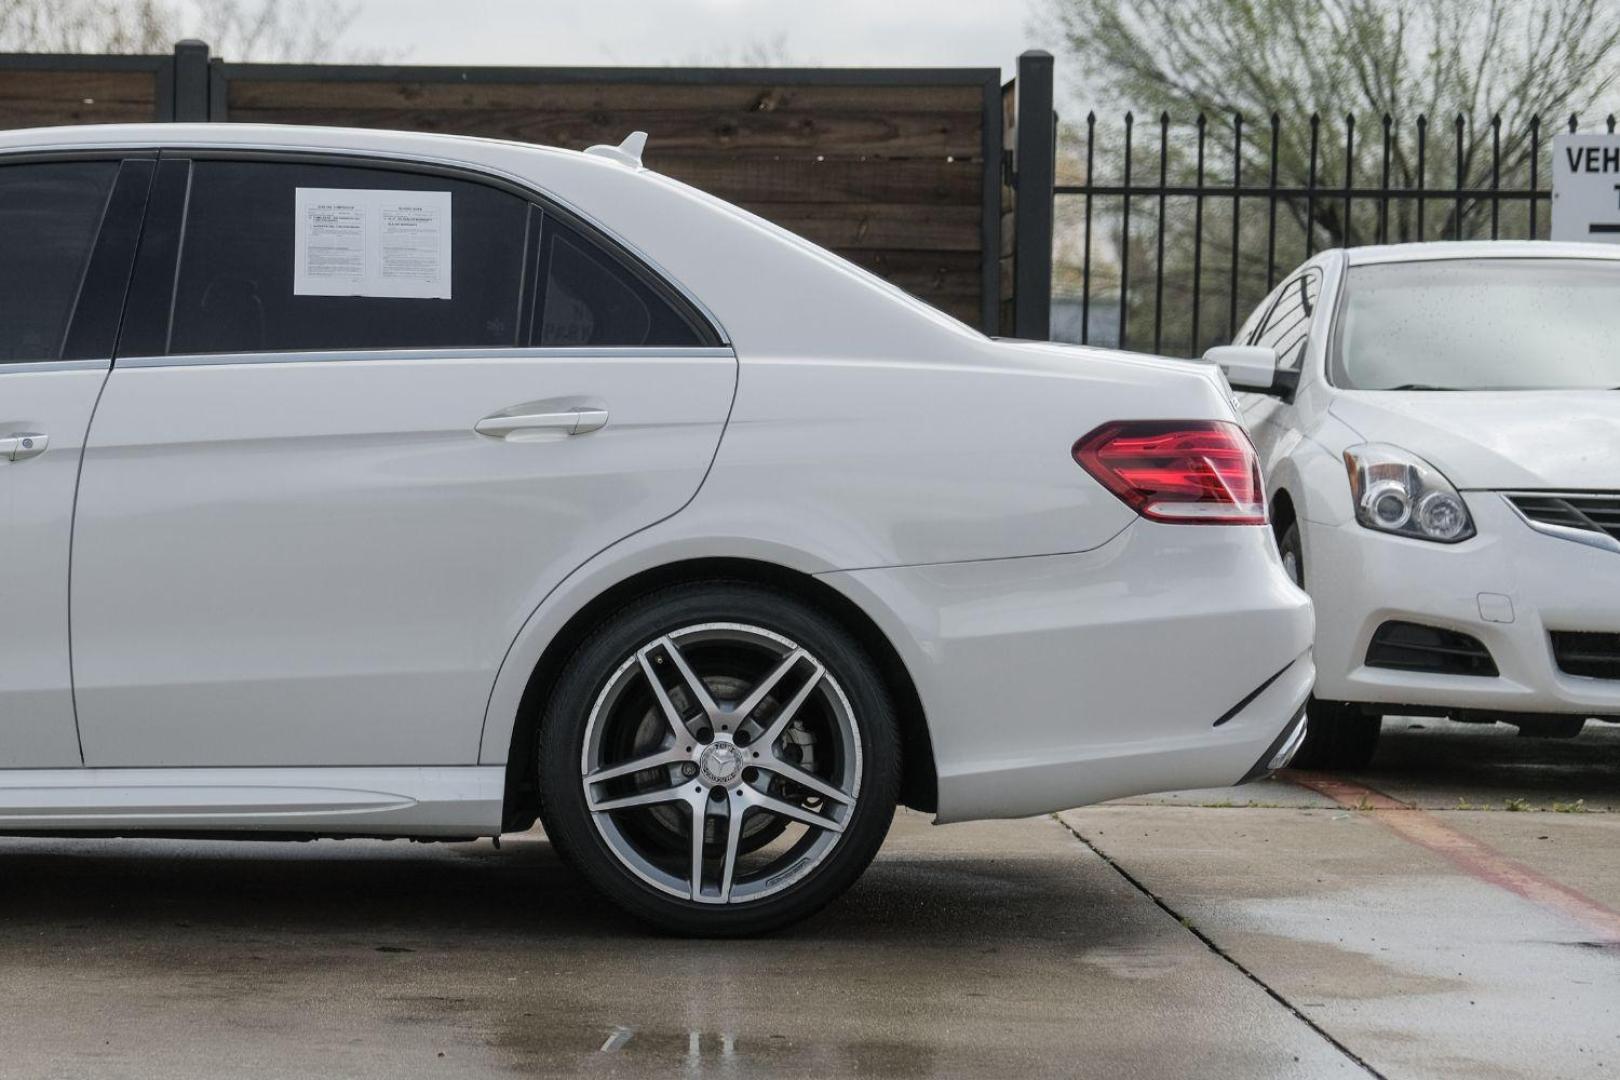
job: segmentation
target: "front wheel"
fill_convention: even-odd
[[[1381,734],[1382,716],[1365,714],[1359,707],[1351,704],[1323,701],[1313,697],[1308,704],[1306,737],[1290,763],[1291,768],[1314,770],[1355,770],[1367,767],[1373,759]]]
[[[1381,733],[1382,716],[1367,714],[1356,705],[1324,701],[1311,697],[1307,707],[1307,735],[1290,763],[1292,768],[1326,770],[1353,770],[1367,767],[1375,754]],[[1302,541],[1297,523],[1291,523],[1278,540],[1279,552],[1285,568],[1298,586],[1305,588],[1305,569]]]
[[[676,586],[644,597],[608,620],[569,660],[541,724],[539,755],[543,821],[554,846],[611,900],[643,920],[677,933],[707,936],[759,934],[805,917],[844,891],[873,859],[893,818],[900,778],[898,729],[884,682],[857,643],[832,619],[796,597],[750,584],[719,582]]]

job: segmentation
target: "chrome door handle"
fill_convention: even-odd
[[[49,437],[41,433],[20,433],[0,438],[0,456],[11,461],[20,461],[37,456],[45,451],[49,442]]]
[[[502,438],[521,432],[549,432],[567,435],[582,434],[599,430],[607,424],[608,412],[603,409],[578,408],[560,412],[507,415],[499,413],[476,422],[474,430],[480,434]]]

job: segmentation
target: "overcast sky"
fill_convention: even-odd
[[[827,66],[998,66],[1010,73],[1018,53],[1028,47],[1032,0],[357,0],[357,17],[341,44],[352,51],[380,51],[401,62],[425,64],[598,65],[733,64],[747,62],[750,47],[778,45],[788,63]]]

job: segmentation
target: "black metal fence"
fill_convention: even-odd
[[[1536,116],[1510,131],[1498,115],[1478,126],[1462,115],[1434,126],[1422,115],[1407,127],[1384,115],[1368,148],[1360,145],[1354,115],[1330,124],[1317,115],[1293,129],[1276,114],[1255,134],[1240,115],[1213,123],[1201,114],[1192,125],[1173,126],[1168,113],[1158,116],[1156,137],[1142,147],[1131,113],[1117,131],[1101,131],[1094,112],[1070,141],[1064,166],[1082,180],[1053,186],[1057,204],[1054,331],[1069,340],[1189,356],[1231,339],[1242,320],[1288,270],[1324,248],[1419,240],[1545,238],[1549,227],[1551,130]],[[1100,166],[1111,159],[1119,164],[1112,176]],[[1078,305],[1078,322],[1062,317]],[[1571,116],[1567,129],[1580,130],[1579,118]]]

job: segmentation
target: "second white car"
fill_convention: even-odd
[[[1286,565],[1317,602],[1317,681],[1308,737],[1295,764],[1354,768],[1371,759],[1383,714],[1443,714],[1458,720],[1511,722],[1528,734],[1573,736],[1589,718],[1620,721],[1620,272],[1620,251],[1605,246],[1494,242],[1401,245],[1324,252],[1290,275],[1252,315],[1232,345],[1210,351],[1236,389],[1268,476],[1273,527]]]

